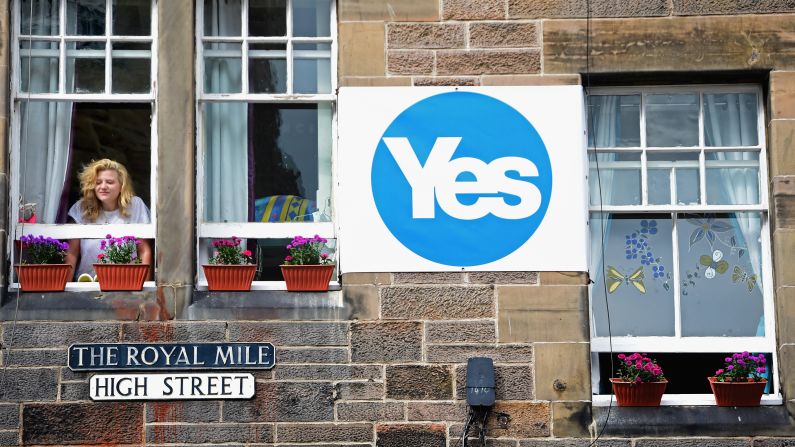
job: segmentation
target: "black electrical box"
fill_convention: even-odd
[[[467,382],[466,387],[467,397],[467,401],[470,406],[488,407],[493,406],[496,400],[496,395],[495,376],[493,362],[491,358],[476,357],[468,359],[467,366]]]

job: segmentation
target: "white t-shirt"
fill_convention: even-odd
[[[95,222],[84,222],[82,214],[82,198],[69,209],[68,215],[78,224],[122,224],[151,223],[150,211],[139,197],[135,196],[132,200],[131,204],[128,210],[129,216],[122,216],[119,209],[110,212],[101,210]],[[97,255],[102,252],[100,245],[101,239],[82,239],[80,245],[80,260],[77,268],[75,272],[75,278],[84,273],[88,273],[94,276],[93,265],[97,259]],[[117,238],[125,235],[113,235]]]

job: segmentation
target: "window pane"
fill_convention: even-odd
[[[691,204],[698,203],[699,195],[698,169],[699,165],[699,152],[680,151],[673,152],[647,152],[648,182],[648,196],[649,204]],[[671,180],[673,176],[676,187],[676,194],[672,203],[671,190]]]
[[[112,58],[112,89],[114,93],[149,93],[151,81],[150,83],[151,73],[150,67],[151,51],[151,44],[145,43],[118,43],[113,43]]]
[[[105,34],[106,12],[106,4],[105,0],[67,0],[67,22],[66,26],[68,35],[90,35],[97,36]]]
[[[294,59],[293,75],[294,79],[294,92],[299,93],[331,93],[330,58],[330,44],[295,44],[293,53]]]
[[[20,70],[20,87],[22,92],[39,93],[54,93],[58,91],[59,63],[59,43],[55,42],[41,42],[37,41],[33,42],[22,41],[20,52],[21,61]]]
[[[261,104],[209,103],[204,106],[205,196],[205,220],[212,222],[243,222],[247,221],[268,222],[313,222],[330,221],[331,159],[331,106],[326,104]]]
[[[699,97],[695,94],[661,94],[659,95],[647,95],[646,100],[646,142],[648,147],[666,147],[697,146],[699,142],[698,131]]]
[[[623,96],[605,95],[603,96],[588,96],[589,107],[588,126],[589,131],[588,142],[590,147],[640,147],[640,95]]]
[[[699,171],[698,169],[677,169],[676,172],[677,196],[677,204],[682,205],[694,205],[700,203],[700,194]]]
[[[67,42],[67,60],[66,89],[67,93],[104,93],[105,89],[105,42]]]
[[[203,11],[204,17],[204,36],[242,36],[242,31],[241,25],[242,21],[242,8],[240,0],[204,0],[204,7]]]
[[[674,306],[672,268],[671,218],[669,214],[651,215],[608,215],[607,219],[602,219],[600,213],[593,213],[590,221],[591,239],[591,272],[594,282],[591,289],[591,298],[596,336],[608,336],[606,299],[609,306],[611,330],[613,336],[674,336]],[[602,263],[601,240],[600,234],[604,230],[604,267]]]
[[[57,35],[59,32],[59,2],[55,0],[21,0],[20,5],[21,20],[20,23],[20,31],[21,35]]]
[[[240,93],[242,90],[241,71],[242,72],[241,62],[242,58],[241,43],[204,43],[204,57],[205,93]]]
[[[757,119],[757,98],[755,93],[728,93],[724,94],[704,94],[704,120],[705,142],[706,146],[753,146],[758,144]]]
[[[706,170],[707,204],[760,204],[759,189],[759,154],[754,152],[715,152],[706,154]]]
[[[651,205],[666,205],[672,203],[671,192],[671,169],[653,169],[649,168],[647,176],[648,182],[648,203]]]
[[[641,176],[640,153],[629,153],[603,152],[599,151],[598,155],[593,152],[589,153],[590,167],[589,181],[590,199],[590,204],[596,206],[601,205],[632,205],[641,203]]]
[[[113,5],[113,34],[134,36],[145,35],[151,35],[151,5],[150,0],[114,0]]]
[[[287,89],[287,74],[286,51],[286,44],[250,44],[249,51],[249,88],[252,93],[285,93]]]
[[[330,36],[330,0],[293,0],[292,4],[293,10],[293,36],[310,37],[326,37]]]
[[[68,209],[81,198],[78,175],[83,166],[96,159],[109,158],[124,164],[130,173],[135,194],[150,207],[151,123],[151,106],[147,104],[126,104],[55,102],[21,102],[21,147],[25,147],[20,161],[22,202],[31,204],[37,215],[37,223],[66,223]]]
[[[679,215],[677,226],[679,241],[681,290],[682,336],[764,336],[764,327],[761,258],[761,215],[757,213],[734,213],[713,215]]]
[[[286,0],[249,0],[249,36],[286,36]]]

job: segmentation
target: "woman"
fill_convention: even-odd
[[[127,170],[121,163],[107,159],[93,161],[79,174],[82,198],[71,207],[67,215],[77,224],[126,224],[150,222],[150,212],[141,199],[134,195],[131,179]],[[102,252],[100,245],[101,239],[74,239],[70,241],[65,261],[72,266],[75,277],[87,273],[93,276],[93,265],[97,260],[97,255]],[[152,250],[148,241],[142,240],[138,248],[138,255],[142,262],[152,265]]]

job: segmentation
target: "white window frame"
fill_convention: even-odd
[[[676,224],[672,228],[673,252],[674,320],[675,336],[596,336],[593,306],[588,307],[591,313],[591,356],[593,365],[598,365],[598,354],[612,352],[668,352],[672,353],[725,352],[747,351],[772,353],[772,394],[763,396],[762,403],[770,405],[782,403],[777,372],[778,366],[775,337],[775,325],[774,296],[769,227],[768,171],[766,149],[765,115],[763,92],[759,85],[699,85],[591,88],[586,96],[614,95],[640,95],[640,147],[603,147],[595,148],[589,144],[587,149],[588,154],[609,152],[640,153],[641,175],[641,205],[589,205],[589,213],[630,213],[634,214],[651,213],[690,213],[757,212],[761,215],[762,274],[763,309],[765,318],[765,337],[682,337],[681,332],[681,298],[679,274],[678,238]],[[647,183],[647,153],[660,151],[671,152],[671,147],[647,147],[646,142],[646,116],[645,105],[647,96],[661,93],[691,93],[699,95],[699,141],[697,146],[674,148],[699,151],[700,205],[649,205]],[[755,152],[759,154],[759,203],[750,205],[702,205],[706,200],[705,153],[725,150]],[[704,139],[704,95],[718,93],[755,93],[757,98],[757,120],[758,146],[725,147],[706,146]],[[712,394],[665,394],[661,405],[714,405]],[[613,396],[596,394],[600,381],[599,367],[592,367],[593,405],[608,406]],[[593,299],[593,283],[589,288],[589,296]],[[604,163],[600,163],[600,168],[605,168]],[[586,114],[588,105],[586,97]]]
[[[21,173],[21,137],[23,132],[20,109],[23,102],[48,102],[111,103],[150,104],[152,112],[151,123],[150,204],[151,220],[150,224],[35,224],[19,222],[20,192],[20,175],[11,175],[9,208],[10,232],[8,236],[7,255],[14,266],[14,242],[26,234],[40,234],[63,240],[92,238],[101,239],[107,234],[122,235],[133,235],[139,238],[155,239],[157,216],[156,210],[157,196],[157,103],[157,20],[157,0],[150,0],[151,9],[150,36],[112,36],[113,16],[113,0],[106,0],[105,34],[94,36],[66,35],[66,0],[59,0],[59,34],[21,37],[21,0],[13,0],[11,51],[11,99],[12,109],[10,133],[10,172]],[[105,93],[65,93],[66,65],[67,55],[66,42],[105,41],[105,52]],[[151,43],[150,74],[150,92],[138,94],[116,94],[112,92],[112,42],[137,43]],[[20,42],[30,40],[59,42],[59,84],[57,93],[30,93],[21,91],[21,58],[26,51],[20,49]],[[83,283],[69,282],[66,287],[66,291],[81,290],[99,290],[99,283]],[[145,281],[144,289],[154,289],[155,281]],[[20,285],[15,281],[8,288],[17,289]]]
[[[286,0],[286,36],[268,37],[248,36],[248,22],[249,0],[241,0],[241,36],[204,37],[204,1],[196,1],[196,134],[197,156],[196,208],[197,222],[196,252],[201,253],[201,239],[214,238],[228,238],[232,235],[245,239],[290,239],[297,235],[318,235],[327,239],[336,239],[339,230],[336,215],[337,121],[336,109],[337,93],[337,34],[336,1],[330,0],[330,37],[292,37],[292,0]],[[271,103],[284,104],[307,103],[324,103],[332,105],[331,138],[331,222],[289,222],[277,223],[255,222],[239,222],[225,223],[204,221],[204,185],[205,159],[202,122],[204,104],[213,102]],[[306,94],[293,92],[293,66],[292,43],[307,43],[330,44],[331,51],[330,62],[331,92],[326,94]],[[249,93],[248,52],[251,43],[286,43],[287,93]],[[204,43],[240,43],[242,60],[241,71],[241,93],[204,93]],[[251,290],[286,290],[285,281],[253,281]],[[207,290],[207,284],[201,265],[201,258],[196,256],[197,290]],[[330,289],[339,288],[339,282],[333,279],[330,283]],[[339,260],[339,246],[334,250]]]

